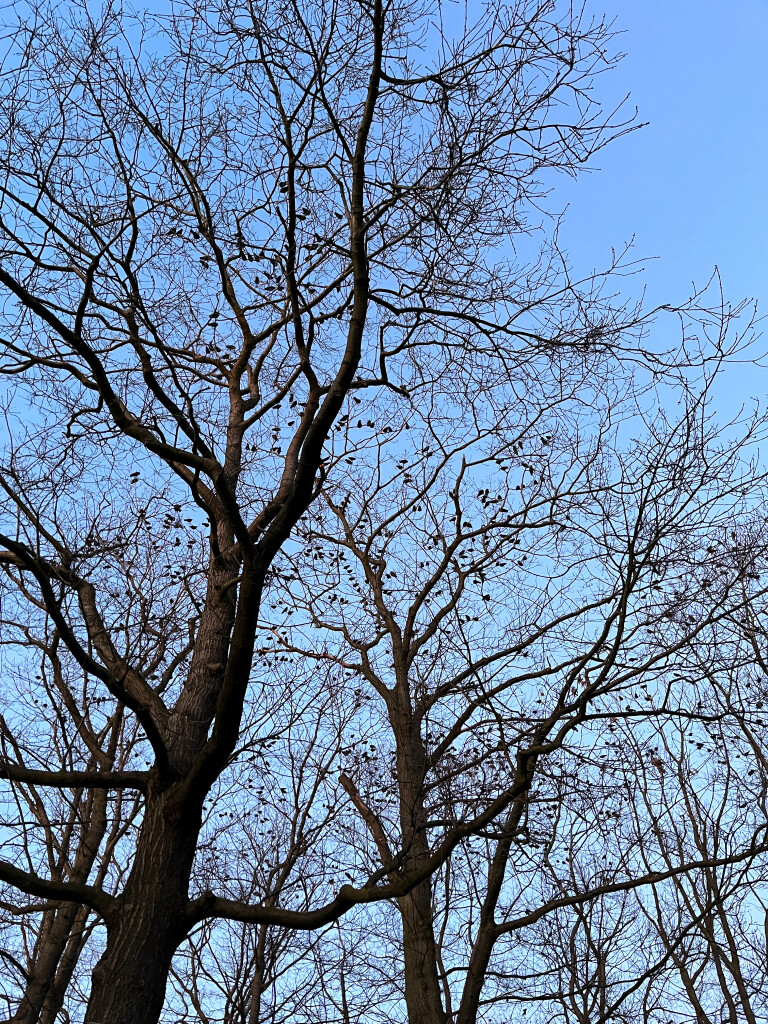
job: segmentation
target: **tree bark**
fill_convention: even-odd
[[[13,1018],[13,1024],[33,1024],[55,1021],[64,999],[64,995],[84,942],[83,933],[90,911],[73,903],[63,903],[57,907],[45,912],[36,944],[34,961],[25,990]],[[79,841],[69,879],[86,884],[107,828],[106,814],[108,794],[106,790],[97,790],[92,793],[90,804],[82,811],[88,823]]]
[[[85,1024],[156,1024],[161,1014],[172,957],[187,931],[188,882],[194,857],[199,825],[174,821],[168,812],[169,800],[157,795],[148,805],[138,844],[134,865],[124,891],[107,923],[107,946],[93,973],[91,994],[85,1017]]]
[[[437,968],[437,953],[434,935],[431,884],[426,880],[398,901],[402,922],[403,936],[405,996],[409,1024],[445,1024],[446,1017],[444,1012]]]
[[[126,885],[107,924],[107,946],[94,971],[85,1024],[156,1024],[161,1014],[172,957],[188,930],[189,883],[201,823],[198,811],[181,812],[179,796],[184,781],[205,743],[214,716],[225,665],[231,653],[230,642],[237,607],[232,582],[238,569],[232,565],[221,565],[214,559],[209,569],[207,598],[186,687],[169,719],[167,740],[170,763],[179,781],[165,788],[149,785],[145,814],[138,839],[134,863]]]
[[[70,930],[70,935],[61,956],[47,995],[40,1010],[39,1024],[54,1024],[58,1021],[73,974],[94,922],[89,925],[88,920],[91,913],[88,907],[83,906],[78,908]]]
[[[398,900],[403,932],[405,999],[409,1024],[445,1024],[446,1019],[438,975],[431,881],[427,879]],[[389,713],[397,743],[397,764],[403,849],[407,851],[404,868],[416,868],[428,858],[429,852],[426,831],[426,814],[424,804],[424,783],[426,767],[426,754],[413,713],[404,675]]]
[[[248,1024],[261,1024],[262,1016],[261,1011],[263,994],[266,989],[266,971],[265,952],[267,933],[267,926],[259,925],[254,962],[254,974],[250,988],[250,1003],[248,1015]]]
[[[89,913],[88,908],[79,907],[71,902],[46,913],[46,918],[41,927],[34,964],[30,972],[25,990],[12,1021],[16,1024],[35,1024],[42,1019],[54,1021],[63,1003],[64,990],[57,983],[59,968],[68,945],[76,956],[67,958],[66,982],[68,982],[82,947],[81,943],[71,943],[69,939],[75,939],[77,930],[82,931]]]

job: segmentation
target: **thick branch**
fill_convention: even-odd
[[[299,930],[314,930],[339,919],[353,906],[404,896],[432,872],[434,866],[430,864],[430,871],[418,870],[401,875],[397,883],[382,886],[370,885],[358,888],[345,884],[331,903],[312,911],[294,911],[277,907],[253,906],[240,901],[217,897],[210,891],[190,902],[188,909],[189,927],[207,918],[220,918],[254,924],[268,924]],[[522,928],[559,908],[577,905],[613,892],[626,891],[648,885],[654,885],[669,878],[704,868],[720,867],[738,863],[768,851],[768,843],[750,845],[748,850],[726,857],[692,861],[664,871],[652,872],[633,879],[597,887],[582,893],[549,901],[535,911],[513,921],[495,927],[496,936]]]
[[[146,772],[94,771],[52,771],[32,769],[20,765],[0,762],[0,779],[56,788],[121,789],[134,789],[142,792],[146,791],[147,777]]]
[[[340,773],[339,780],[342,786],[348,794],[352,802],[361,815],[376,844],[382,863],[386,865],[393,861],[393,855],[382,826],[377,816],[364,801],[353,781],[346,774]]]
[[[220,474],[221,468],[216,460],[200,456],[162,441],[132,414],[112,388],[106,369],[97,355],[76,332],[72,330],[51,311],[40,298],[28,291],[17,279],[0,267],[0,284],[4,286],[28,309],[56,332],[86,363],[93,377],[95,388],[104,400],[116,425],[124,434],[137,440],[148,450],[159,456],[168,464],[177,463],[199,469],[214,479]]]
[[[24,545],[4,535],[0,535],[0,542],[9,550],[2,553],[3,559],[31,572],[37,580],[45,606],[58,630],[60,637],[81,668],[105,684],[110,693],[127,706],[137,717],[157,757],[161,770],[167,770],[168,764],[163,732],[168,712],[161,700],[148,685],[119,658],[114,665],[102,666],[82,647],[63,612],[51,585],[51,579],[60,579],[75,589],[80,597],[84,617],[94,643],[99,646],[92,634],[94,623],[88,619],[92,611],[98,623],[92,586],[65,569],[59,569],[37,556]],[[113,649],[102,625],[97,638],[102,641],[101,654],[108,649]],[[114,668],[121,674],[117,677]]]
[[[107,893],[88,885],[71,882],[46,880],[32,873],[20,869],[4,861],[0,861],[0,881],[5,882],[27,894],[57,901],[72,902],[88,906],[106,919],[114,907],[115,899]]]

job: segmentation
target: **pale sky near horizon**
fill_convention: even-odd
[[[617,70],[601,79],[596,90],[601,97],[617,99],[628,93],[647,127],[614,143],[596,157],[597,170],[573,182],[560,180],[552,197],[557,208],[569,204],[560,238],[579,270],[604,263],[611,249],[634,236],[636,256],[657,257],[643,273],[649,300],[656,304],[684,299],[692,280],[702,285],[717,265],[729,299],[756,298],[764,315],[768,314],[768,0],[592,0],[592,11],[614,17],[620,49],[628,55]],[[768,370],[749,373],[737,371],[729,387],[735,400],[744,388],[764,396],[768,388]],[[768,331],[762,340],[768,350]]]

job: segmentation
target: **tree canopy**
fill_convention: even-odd
[[[765,1021],[766,727],[764,470],[758,455],[766,424],[759,409],[719,424],[710,402],[730,358],[751,358],[753,308],[728,304],[715,280],[675,308],[651,309],[623,296],[624,278],[638,269],[630,249],[615,251],[606,268],[580,276],[561,249],[548,197],[558,174],[576,175],[605,146],[638,125],[631,111],[602,109],[598,81],[619,59],[610,20],[557,0],[526,0],[455,9],[436,0],[191,0],[146,13],[81,4],[20,6],[5,37],[0,86],[0,331],[5,427],[0,477],[3,677],[0,712],[0,993],[13,1022],[106,1024],[403,1021],[420,1024],[532,1021]]]

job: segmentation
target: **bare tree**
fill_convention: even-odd
[[[111,715],[97,726],[87,707],[82,714],[67,714],[77,706],[71,690],[77,681],[66,679],[59,654],[60,642],[55,630],[48,637],[36,638],[28,623],[4,621],[4,629],[27,636],[26,669],[33,665],[32,651],[40,653],[38,685],[30,687],[28,676],[6,671],[7,684],[15,683],[15,698],[0,723],[4,765],[0,772],[13,783],[4,815],[7,853],[13,852],[15,863],[32,866],[44,861],[53,880],[86,883],[93,873],[99,884],[111,887],[120,875],[120,866],[114,861],[122,840],[140,811],[138,794],[119,791],[113,801],[107,788],[76,787],[58,792],[54,801],[47,800],[38,785],[48,783],[45,766],[55,763],[76,776],[77,763],[85,763],[87,772],[111,772],[124,766],[136,742],[136,725],[126,723],[125,709],[118,704]],[[18,1004],[13,1020],[55,1022],[83,950],[97,922],[89,907],[70,902],[38,901],[24,908],[6,905],[5,910],[17,923],[15,940],[2,952],[15,983],[11,990],[24,993],[17,999],[4,992],[9,1004]],[[37,722],[40,708],[54,715],[58,727],[46,735]]]
[[[610,773],[623,778],[602,812],[610,824],[610,833],[600,848],[606,852],[569,848],[574,891],[598,893],[597,898],[573,901],[540,918],[522,952],[508,956],[503,992],[505,1003],[526,1003],[530,1019],[581,1021],[759,1021],[765,1019],[764,985],[765,942],[764,919],[765,854],[753,841],[765,828],[765,775],[757,757],[753,757],[734,717],[721,709],[706,722],[687,717],[661,732],[615,727]],[[639,888],[632,882],[643,871],[658,878]]]
[[[0,241],[7,437],[2,482],[3,629],[31,702],[5,710],[2,774],[9,784],[0,875],[11,915],[37,920],[28,960],[8,950],[23,1021],[84,1014],[86,1024],[157,1022],[166,999],[186,1001],[200,1020],[368,1019],[406,1014],[411,1024],[471,1023],[505,1005],[498,959],[510,937],[572,906],[592,943],[595,900],[763,854],[766,842],[756,831],[726,849],[663,847],[664,863],[620,850],[621,880],[574,872],[604,826],[603,734],[616,722],[702,721],[722,699],[719,673],[696,652],[744,640],[759,613],[761,532],[706,557],[707,548],[755,508],[758,474],[743,453],[763,432],[758,416],[719,436],[708,415],[708,394],[725,359],[743,344],[733,309],[700,293],[675,312],[682,339],[650,344],[651,315],[613,296],[612,280],[633,269],[625,252],[602,273],[576,280],[539,211],[553,171],[572,173],[631,124],[601,110],[592,93],[595,77],[614,63],[608,24],[550,0],[491,5],[455,30],[429,0],[180,4],[165,17],[37,6],[7,35],[2,86]],[[600,990],[577,1013],[607,1013],[601,969],[572,983]],[[383,935],[392,941],[385,971],[367,953]],[[31,651],[44,651],[46,671],[30,679]],[[19,908],[12,891],[45,902]]]

